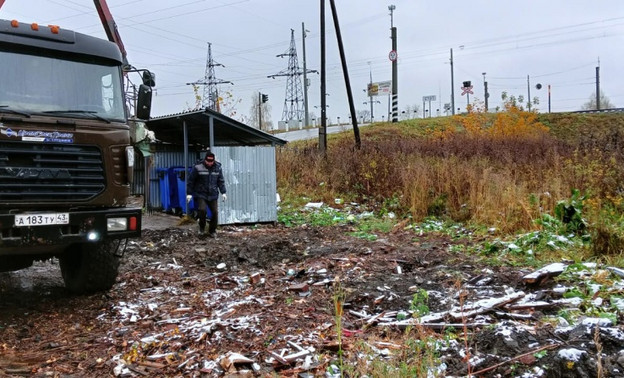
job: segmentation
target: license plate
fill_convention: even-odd
[[[58,225],[69,224],[69,213],[32,213],[30,214],[21,214],[15,215],[15,220],[14,224],[16,227],[37,226]]]

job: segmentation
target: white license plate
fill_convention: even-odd
[[[69,224],[69,213],[33,213],[29,214],[21,214],[15,215],[15,220],[14,225],[17,227],[35,226],[58,225]]]

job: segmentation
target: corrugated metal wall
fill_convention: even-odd
[[[221,162],[225,178],[228,197],[227,202],[219,201],[219,224],[267,222],[277,221],[276,180],[276,168],[275,147],[269,146],[255,146],[253,147],[215,147],[213,151],[218,161]]]
[[[270,222],[277,222],[277,203],[275,147],[269,146],[237,147],[214,147],[213,151],[222,166],[226,184],[228,199],[225,203],[219,199],[219,224]],[[151,166],[149,170],[149,206],[153,209],[162,209],[160,182],[158,175],[158,168],[182,167],[184,163],[184,152],[170,148],[160,147],[158,151],[151,156]],[[141,158],[136,160],[133,189],[133,195],[145,195],[145,160]],[[188,157],[188,162],[191,166],[199,159],[203,157],[203,153],[189,152]]]

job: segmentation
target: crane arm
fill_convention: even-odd
[[[101,21],[104,28],[109,41],[116,43],[120,50],[122,55],[123,61],[124,66],[128,67],[127,54],[124,46],[118,31],[117,25],[114,20],[106,2],[106,0],[94,0],[94,3]],[[2,4],[6,0],[0,0],[0,7]]]

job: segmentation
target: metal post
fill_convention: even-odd
[[[262,130],[262,108],[261,110],[262,104],[262,94],[263,93],[259,92],[258,109],[258,119],[259,125],[258,129],[261,130]]]
[[[597,66],[596,69],[596,110],[600,110],[601,109],[600,98],[600,89],[599,70],[600,66]]]
[[[488,98],[489,96],[487,86],[486,76],[486,72],[483,72],[482,75],[483,75],[484,93],[485,112],[489,111],[488,110]]]
[[[212,151],[214,148],[214,118],[211,114],[209,117],[209,146]]]
[[[335,0],[330,0],[330,4],[333,18],[341,61],[344,79],[347,93],[347,97],[349,102],[350,112],[355,120],[356,114],[350,82],[346,60],[346,56],[342,39],[336,7]],[[356,147],[359,149],[361,146],[361,140],[357,121],[353,121],[353,128]]]
[[[396,56],[392,63],[392,122],[394,123],[398,122],[398,73],[397,62],[398,58]],[[392,51],[397,52],[397,31],[396,27],[392,27],[391,29],[392,47]]]
[[[326,114],[326,94],[325,96],[326,88],[326,71],[325,67],[326,63],[325,28],[325,0],[320,0],[320,18],[321,40],[320,50],[321,62],[321,126],[319,129],[319,147],[322,153],[326,152],[327,145]]]
[[[185,182],[187,182],[186,178],[188,175],[188,135],[187,124],[184,119],[183,123],[184,155],[183,159],[184,163]],[[185,201],[185,213],[188,217],[189,211],[189,201]],[[185,194],[184,199],[188,194],[188,189],[185,184]],[[150,181],[146,182],[146,186],[149,186],[149,182]]]
[[[372,93],[370,90],[370,89],[372,86],[373,81],[372,80],[372,70],[370,64],[370,62],[368,62],[369,66],[370,81],[369,92],[370,109],[371,113],[371,123],[372,121],[374,116],[373,113],[373,98]]]
[[[452,115],[455,115],[455,110],[454,91],[454,81],[453,62],[453,50],[451,47],[450,52],[450,57],[451,77],[451,103]]]
[[[551,110],[551,86],[549,83],[548,88],[548,111],[550,114]]]
[[[528,74],[527,77],[527,87],[528,95],[527,102],[528,110],[530,113],[531,109],[531,103],[530,86],[530,79]]]
[[[309,123],[309,118],[308,97],[308,86],[307,77],[306,54],[305,41],[306,35],[306,31],[303,21],[302,24],[302,36],[303,58],[303,75],[304,97],[304,126],[307,127]]]

